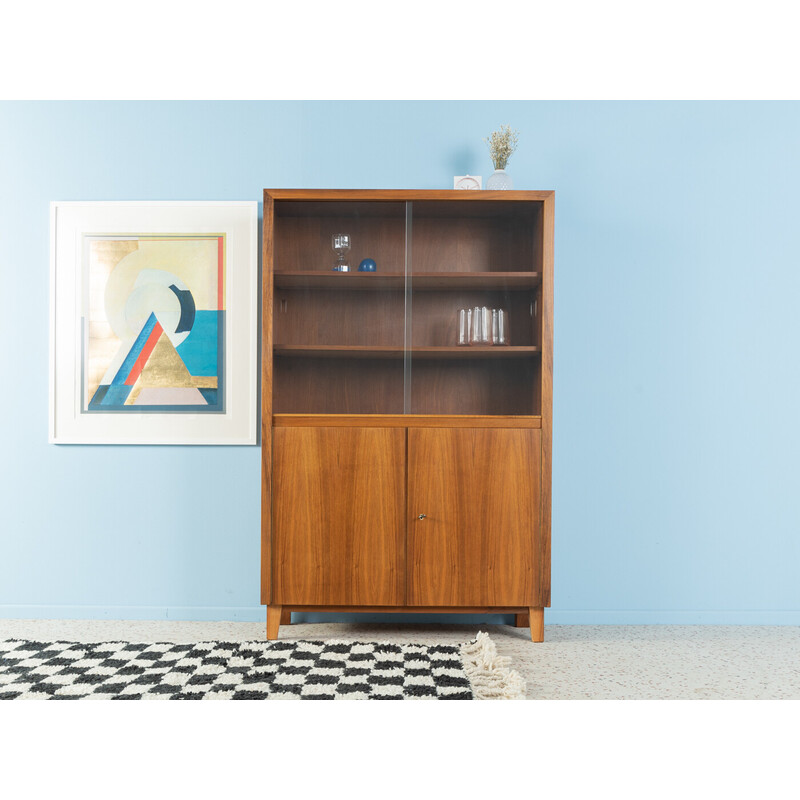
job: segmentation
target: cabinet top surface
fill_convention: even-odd
[[[449,200],[469,202],[493,200],[500,201],[521,201],[540,202],[554,198],[555,192],[551,190],[507,190],[499,191],[477,190],[346,190],[298,189],[264,189],[264,198],[275,200],[372,200],[376,201]]]

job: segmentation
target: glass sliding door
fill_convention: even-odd
[[[406,289],[406,204],[402,202],[359,201],[280,201],[275,202],[273,329],[274,344],[273,413],[340,414],[401,414],[404,410],[405,383]]]
[[[538,312],[541,275],[537,228],[541,210],[539,203],[470,200],[416,200],[409,216],[407,307],[410,314],[410,346],[407,360],[406,413],[445,415],[535,415],[540,413],[539,388],[541,344]]]

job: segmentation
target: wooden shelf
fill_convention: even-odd
[[[536,287],[540,281],[540,273],[511,271],[512,272],[458,272],[412,273],[411,284],[413,290],[469,289],[524,290]],[[290,271],[274,273],[275,287],[290,288],[365,289],[385,290],[405,288],[405,276],[401,273],[384,272],[366,273],[360,272],[338,273],[331,271]]]
[[[433,346],[429,347],[411,347],[412,358],[419,359],[490,359],[523,358],[535,355],[540,352],[540,348],[532,346],[452,346],[438,347]]]
[[[468,428],[473,427],[496,428],[542,428],[542,416],[528,416],[476,415],[472,414],[456,415],[421,414],[311,414],[279,413],[272,416],[273,427],[409,427]]]
[[[400,359],[404,357],[404,348],[392,346],[354,346],[322,345],[274,345],[274,356],[283,356],[315,358]],[[523,358],[537,355],[540,351],[540,347],[528,346],[431,346],[427,347],[414,347],[409,350],[413,359],[496,359]]]
[[[341,273],[330,271],[315,271],[308,271],[274,272],[274,283],[276,287],[287,288],[363,289],[403,289],[405,285],[405,277],[403,273],[376,272],[372,273],[357,272]]]
[[[534,288],[540,283],[540,275],[535,272],[512,272],[466,272],[412,273],[412,289],[490,289],[503,290],[507,289],[522,290]]]

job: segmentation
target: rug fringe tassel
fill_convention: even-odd
[[[524,699],[526,694],[526,682],[516,671],[508,669],[511,662],[509,657],[498,655],[495,644],[486,632],[479,632],[475,640],[461,646],[462,663],[469,679],[476,699],[484,700],[501,699]]]

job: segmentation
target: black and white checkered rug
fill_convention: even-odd
[[[480,633],[475,641],[461,646],[322,641],[222,642],[137,644],[124,642],[85,643],[14,640],[0,641],[0,699],[400,699],[464,699],[515,698],[524,695],[524,685],[517,674],[506,669],[508,659],[498,658],[488,634]]]

